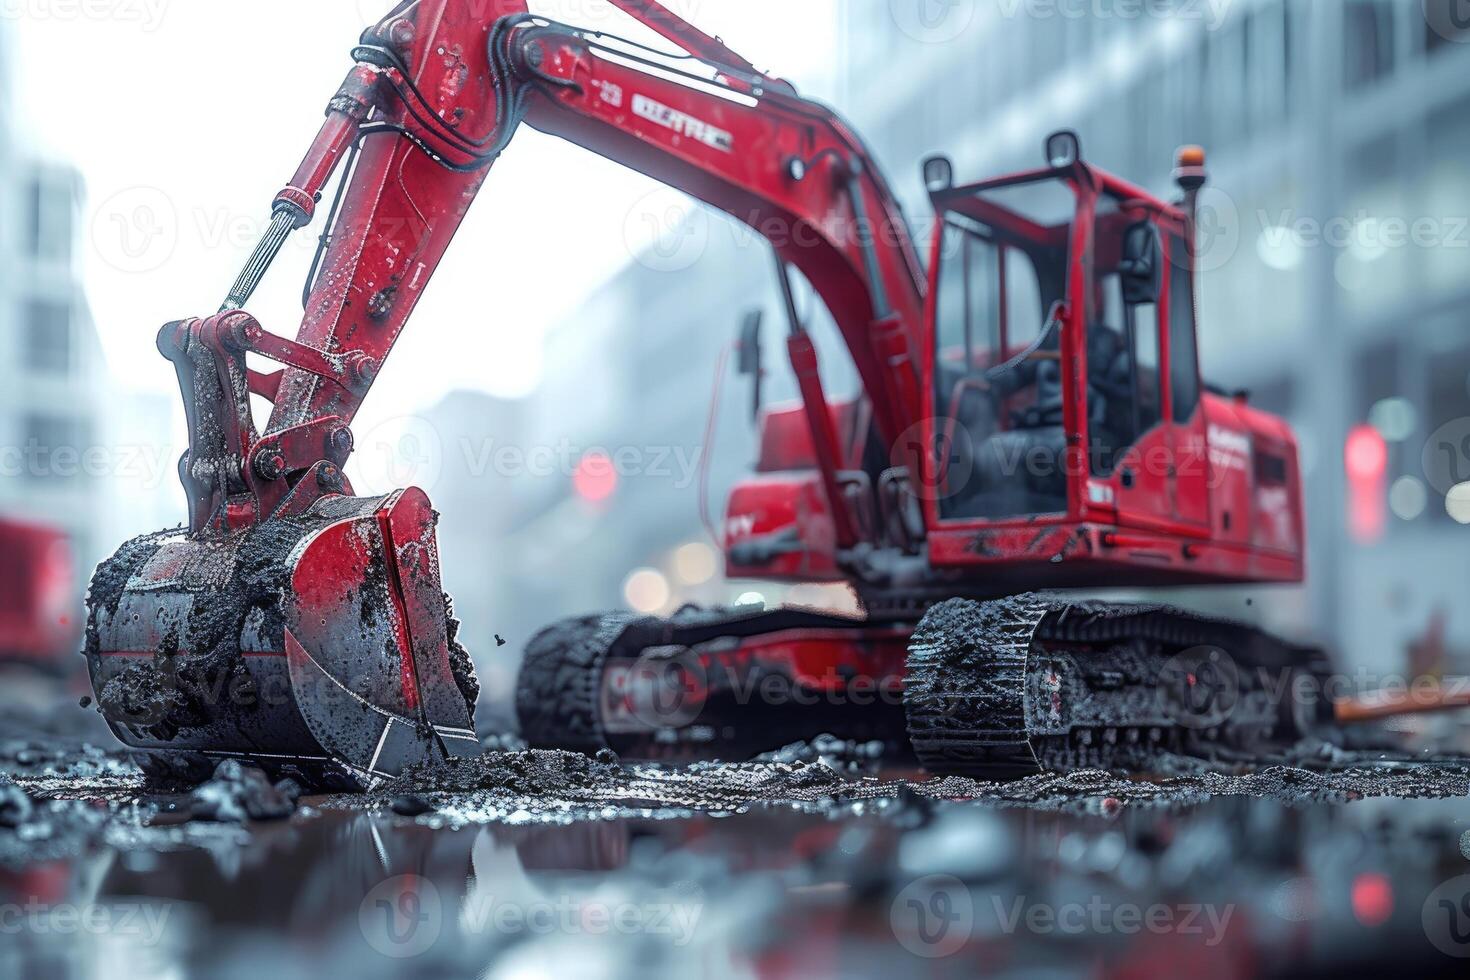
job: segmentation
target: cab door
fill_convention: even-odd
[[[1165,340],[1164,269],[1160,230],[1151,216],[1114,210],[1100,216],[1094,254],[1096,282],[1094,308],[1089,314],[1088,372],[1090,453],[1092,477],[1088,490],[1094,504],[1112,503],[1119,525],[1167,531],[1174,523],[1171,433],[1163,408],[1167,384],[1163,356]]]
[[[1163,349],[1161,303],[1155,302],[1125,303],[1123,319],[1125,340],[1131,368],[1131,417],[1128,424],[1135,435],[1132,443],[1117,461],[1117,494],[1119,516],[1122,523],[1136,525],[1157,525],[1161,517],[1172,516],[1170,500],[1174,490],[1168,460],[1170,453],[1170,429],[1163,415],[1163,396],[1165,388],[1162,354]]]

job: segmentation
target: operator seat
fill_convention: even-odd
[[[1002,518],[1065,512],[1067,505],[1067,440],[1064,425],[1065,394],[1059,357],[1039,357],[1035,355],[1060,352],[1060,323],[1054,319],[1030,355],[986,375],[992,396],[984,407],[968,397],[957,408],[957,421],[973,440],[973,467],[969,480],[955,489],[949,510],[956,517]],[[1097,323],[1088,332],[1089,396],[1089,429],[1094,450],[1107,465],[1126,444],[1126,420],[1130,418],[1131,365],[1122,334],[1110,327]],[[1012,414],[1010,429],[995,432],[994,406],[1028,389],[1035,388],[1034,403]]]

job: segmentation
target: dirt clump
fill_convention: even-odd
[[[240,639],[248,616],[260,609],[268,622],[279,626],[282,599],[289,584],[289,551],[311,527],[307,520],[283,517],[241,532],[233,547],[221,550],[217,560],[228,563],[226,585],[198,597],[181,624],[169,629],[149,658],[128,667],[96,692],[103,716],[124,722],[151,737],[168,742],[182,729],[208,724],[225,701],[235,710],[247,710],[258,702],[240,653]],[[179,530],[174,530],[135,539],[97,569],[89,589],[86,652],[93,665],[101,652],[101,624],[117,617],[128,583]]]
[[[522,752],[499,752],[411,768],[386,786],[383,792],[394,795],[405,793],[465,794],[486,791],[558,797],[590,791],[617,781],[624,774],[621,766],[577,753],[557,750],[533,750]]]
[[[220,763],[211,779],[195,788],[189,799],[190,815],[195,819],[224,823],[243,823],[249,820],[261,821],[286,819],[295,813],[302,790],[293,780],[288,779],[272,784],[263,770],[232,760]]]
[[[396,814],[407,817],[416,817],[430,813],[435,810],[434,805],[419,795],[410,793],[397,796],[390,801],[389,808]]]
[[[0,774],[0,828],[15,829],[26,823],[31,817],[34,811],[34,803],[28,795],[7,776]]]
[[[844,739],[830,734],[822,734],[810,740],[794,742],[777,750],[759,755],[752,761],[792,764],[822,762],[839,771],[859,772],[875,768],[884,758],[886,746],[881,740],[860,741]]]

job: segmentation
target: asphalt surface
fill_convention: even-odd
[[[872,747],[834,741],[794,748],[750,764],[663,768],[567,754],[493,750],[448,769],[415,772],[369,795],[315,797],[230,765],[202,784],[146,778],[71,691],[7,681],[0,722],[0,976],[372,977],[973,975],[1210,977],[1336,975],[1352,966],[1463,976],[1470,955],[1470,764],[1459,757],[1465,728],[1451,720],[1387,753],[1316,744],[1223,773],[1169,758],[1148,776],[1081,772],[996,784],[883,769]]]

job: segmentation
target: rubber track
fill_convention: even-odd
[[[932,773],[1013,776],[1037,771],[1072,754],[1070,747],[1055,740],[1032,738],[1026,722],[1027,660],[1034,643],[1103,644],[1142,640],[1170,650],[1213,646],[1225,650],[1248,675],[1253,667],[1323,669],[1321,652],[1288,644],[1246,625],[1163,606],[1116,604],[1092,601],[1072,602],[1053,596],[1027,595],[994,601],[950,600],[933,607],[920,624],[911,643],[904,693],[910,739],[918,758]],[[1116,754],[1120,761],[1131,750],[1120,747]]]
[[[1283,667],[1307,665],[1320,658],[1320,652],[1312,648],[1289,644],[1256,628],[1227,619],[1200,615],[1170,606],[1117,604],[1093,601],[1071,602],[1053,597],[1031,597],[1047,609],[1047,615],[1038,627],[1037,639],[1054,642],[1097,643],[1119,642],[1132,638],[1141,639],[1172,647],[1216,646],[1228,652],[1241,667]]]
[[[562,749],[590,754],[611,747],[600,718],[600,693],[603,671],[610,657],[637,658],[647,648],[673,646],[690,648],[722,639],[741,639],[765,633],[797,628],[863,628],[863,621],[786,608],[769,612],[732,609],[688,609],[668,620],[618,613],[567,619],[537,634],[527,646],[517,685],[516,706],[522,737],[534,748]],[[701,718],[700,725],[714,724],[714,719]],[[739,719],[724,719],[730,725]]]
[[[953,599],[934,606],[924,617],[910,642],[904,696],[910,743],[923,766],[933,773],[992,773],[1003,777],[1038,771],[1042,767],[1028,738],[1025,712],[1027,658],[1037,627],[1049,609],[1031,596],[986,602]]]
[[[602,670],[610,649],[637,618],[623,613],[567,619],[538,633],[527,646],[517,684],[516,706],[522,737],[533,747],[566,749],[591,755],[609,747],[600,722],[599,695]]]

